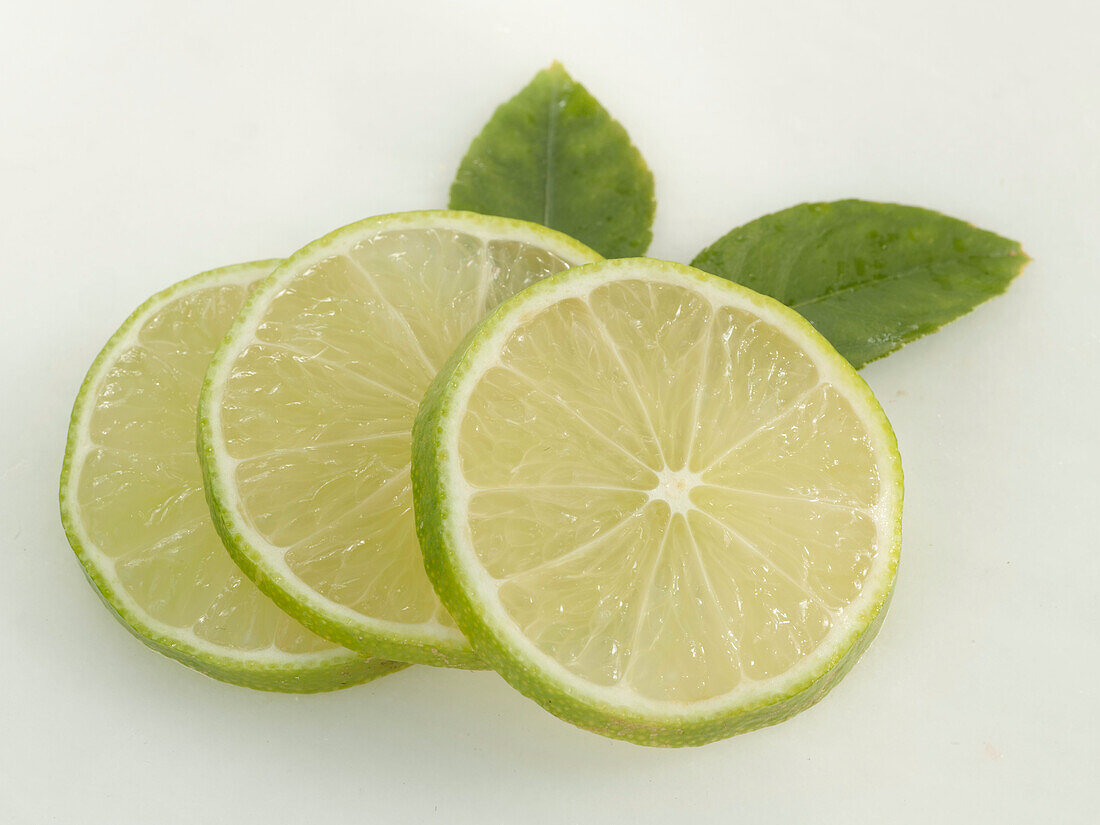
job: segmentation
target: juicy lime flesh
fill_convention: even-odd
[[[380,232],[318,262],[289,281],[264,310],[249,344],[234,359],[218,411],[242,512],[252,527],[282,556],[290,572],[322,597],[373,619],[410,624],[454,626],[425,575],[415,532],[410,479],[411,430],[422,393],[462,338],[488,310],[530,284],[571,265],[565,259],[529,243],[490,239],[442,228],[405,228]]]
[[[267,273],[259,268],[252,279],[188,291],[160,307],[138,327],[127,345],[116,352],[97,385],[90,388],[92,411],[76,467],[75,500],[83,526],[103,568],[113,573],[123,590],[143,612],[164,625],[186,631],[211,644],[241,651],[277,650],[290,654],[308,654],[336,648],[286,616],[241,573],[224,549],[211,520],[204,497],[203,481],[195,446],[195,416],[200,387],[209,360],[254,283]]]
[[[658,701],[697,702],[780,676],[817,648],[859,594],[882,542],[873,513],[881,494],[879,472],[866,426],[840,391],[828,382],[802,348],[782,331],[749,310],[717,305],[701,293],[679,285],[627,279],[601,285],[581,297],[560,299],[517,327],[472,390],[457,434],[460,469],[468,488],[467,533],[504,614],[532,645],[583,681]]]

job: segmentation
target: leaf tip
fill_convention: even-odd
[[[562,80],[571,81],[572,79],[568,72],[561,61],[555,59],[548,67],[539,73]]]
[[[1011,280],[1017,277],[1033,262],[1033,258],[1023,249],[1021,244],[1016,241],[1012,241],[1014,247],[1007,253],[1007,257],[1015,264],[1015,270],[1009,279]]]

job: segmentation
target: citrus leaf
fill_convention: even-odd
[[[542,224],[571,235],[609,258],[642,255],[649,246],[655,205],[653,176],[623,127],[557,62],[538,74],[521,92],[498,108],[463,158],[450,191],[450,208],[526,220]]]
[[[758,219],[733,230],[700,253],[691,264],[771,296],[802,313],[857,368],[941,327],[993,296],[1002,293],[1029,260],[1018,243],[934,211],[909,206],[855,200],[802,204]]]

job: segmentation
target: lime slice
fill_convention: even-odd
[[[411,429],[422,393],[463,336],[494,306],[534,282],[568,267],[597,260],[600,256],[564,235],[532,224],[459,212],[422,212],[373,218],[345,227],[302,249],[278,268],[244,309],[211,364],[200,401],[200,448],[214,515],[226,545],[240,565],[282,607],[318,633],[355,650],[409,662],[466,667],[483,666],[439,602],[425,574],[413,523],[410,477]]]
[[[784,719],[816,701],[848,670],[876,632],[892,588],[900,547],[902,476],[895,438],[880,407],[860,377],[803,318],[768,297],[686,266],[631,258],[595,264],[545,280],[497,309],[461,347],[427,392],[414,429],[413,477],[418,528],[428,573],[442,601],[479,653],[515,687],[562,718],[605,735],[652,745],[697,745]]]
[[[210,357],[252,287],[280,262],[263,261],[210,271],[180,283],[150,298],[127,319],[94,361],[76,399],[70,426],[60,490],[62,518],[68,538],[92,584],[115,615],[147,645],[217,679],[256,688],[311,693],[360,683],[401,668],[401,664],[363,658],[318,637],[284,614],[242,575],[224,549],[209,517],[195,444],[195,418],[198,393]]]

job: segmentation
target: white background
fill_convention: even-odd
[[[983,3],[943,0],[824,3],[471,0],[467,2],[10,2],[0,8],[0,823],[62,823],[445,822],[1084,823],[1098,821],[1100,632],[1097,506],[1100,256],[1100,18],[1093,0]],[[659,204],[652,255],[682,261],[737,224],[801,201],[857,196],[930,206],[1020,240],[1035,261],[1004,297],[864,371],[896,427],[908,476],[903,560],[892,610],[877,642],[846,680],[818,706],[784,724],[695,750],[661,751],[603,739],[556,720],[490,674],[415,668],[363,687],[316,697],[269,695],[216,683],[144,648],[109,615],[85,581],[60,527],[55,494],[70,406],[85,370],[108,335],[146,295],[195,272],[227,263],[286,254],[332,228],[375,213],[442,206],[460,155],[496,106],[556,57],[625,124],[655,173]]]

